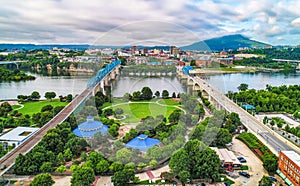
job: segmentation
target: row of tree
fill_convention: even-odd
[[[255,106],[257,112],[286,112],[292,114],[298,111],[298,107],[300,103],[300,97],[298,96],[300,93],[300,85],[292,85],[288,86],[284,85],[278,87],[274,87],[266,84],[266,90],[258,90],[252,89],[248,90],[244,89],[239,89],[242,91],[233,93],[231,92],[228,93],[227,96],[235,101],[245,103],[245,102]]]

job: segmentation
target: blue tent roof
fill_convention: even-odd
[[[82,123],[75,129],[73,131],[74,134],[79,137],[92,138],[97,132],[106,133],[108,131],[108,127],[101,122],[96,120],[95,121],[93,116],[88,116],[87,119],[87,121]]]
[[[255,110],[256,109],[253,105],[247,104],[242,104],[242,108],[243,107],[247,110]]]
[[[146,151],[147,149],[152,147],[160,143],[160,140],[151,138],[148,138],[148,136],[144,134],[142,134],[138,136],[133,139],[126,144],[125,147],[129,148],[133,148],[138,149],[142,151]]]

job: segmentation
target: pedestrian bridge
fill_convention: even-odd
[[[5,165],[6,167],[5,169],[0,171],[0,175],[2,175],[7,171],[13,166],[16,159],[20,153],[25,154],[31,150],[35,146],[36,146],[47,132],[49,130],[55,127],[65,121],[80,105],[86,101],[88,97],[94,94],[99,90],[101,90],[101,84],[105,84],[103,82],[109,83],[112,77],[118,76],[121,61],[117,59],[111,63],[105,66],[106,67],[99,70],[96,76],[91,79],[88,84],[86,89],[79,95],[77,96],[53,118],[49,122],[39,129],[36,133],[31,136],[18,146],[4,156],[0,160],[0,166]]]

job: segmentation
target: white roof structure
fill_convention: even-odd
[[[300,155],[294,151],[280,151],[285,155],[291,160],[299,167],[300,167]]]
[[[230,163],[236,164],[240,164],[240,163],[237,159],[237,158],[232,151],[228,151],[227,149],[219,149],[216,147],[209,147],[216,152],[219,157],[221,161],[221,162]]]
[[[0,141],[13,142],[21,142],[23,141],[39,130],[39,128],[27,127],[18,127],[1,136],[0,137]]]

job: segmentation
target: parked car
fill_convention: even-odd
[[[247,162],[245,158],[243,157],[238,157],[236,158],[240,161],[238,162],[245,163]]]
[[[275,177],[271,176],[269,176],[270,178],[273,182],[277,182],[277,179]]]
[[[227,182],[224,182],[225,186],[230,186],[231,184]]]
[[[250,178],[250,174],[249,174],[246,172],[239,172],[239,175],[249,178]]]

